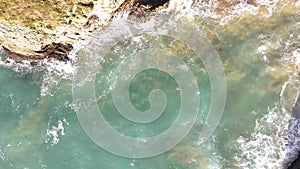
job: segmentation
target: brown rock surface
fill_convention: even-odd
[[[68,52],[72,49],[72,45],[77,41],[87,39],[100,30],[103,26],[107,25],[113,16],[114,13],[125,0],[118,0],[114,1],[106,0],[50,0],[37,1],[16,0],[1,2],[0,7],[0,43],[3,47],[4,52],[6,56],[18,60],[28,59],[33,60],[42,59],[48,57],[53,57],[60,60],[65,60]]]

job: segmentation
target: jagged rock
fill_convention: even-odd
[[[4,52],[8,57],[18,60],[28,59],[33,60],[37,60],[50,57],[62,60],[68,60],[67,55],[76,41],[88,39],[100,31],[104,26],[108,24],[114,15],[115,11],[126,1],[124,0],[107,1],[103,0],[70,0],[66,1],[62,0],[51,0],[41,1],[13,0],[0,3],[0,44],[2,45]]]
[[[134,21],[144,20],[159,9],[166,6],[169,0],[117,0],[113,1],[99,0],[70,0],[66,1],[60,0],[32,1],[27,1],[13,0],[4,2],[0,6],[0,42],[6,56],[16,60],[38,60],[46,58],[53,58],[64,61],[70,59],[66,56],[73,47],[72,46],[76,41],[89,39],[109,23],[116,13],[121,13],[128,10]]]
[[[35,51],[38,53],[46,55],[47,57],[54,58],[59,60],[66,61],[70,60],[68,56],[67,56],[70,50],[71,51],[73,48],[74,47],[70,44],[53,43],[48,45],[47,45],[43,47],[40,51]]]
[[[43,47],[42,48],[41,50],[37,51],[35,51],[35,54],[31,55],[25,55],[11,51],[11,50],[3,46],[3,50],[6,57],[8,57],[17,61],[24,60],[24,59],[32,61],[34,60],[38,60],[46,58],[54,58],[61,61],[66,61],[70,60],[68,56],[67,56],[70,50],[71,51],[73,48],[74,47],[70,44],[54,43],[54,42],[51,44],[49,44]]]
[[[169,0],[135,0],[134,3],[135,6],[139,7],[144,6],[148,6],[149,8],[149,10],[154,10],[159,7],[162,6],[164,6],[167,2],[168,4]]]
[[[169,3],[169,0],[134,0],[130,7],[129,12],[129,19],[133,21],[140,22],[145,22],[158,11],[163,8],[167,8]]]
[[[121,14],[125,12],[129,14],[129,19],[136,22],[145,22],[160,9],[165,8],[172,4],[182,2],[174,0],[116,0],[112,1],[102,0],[70,0],[66,1],[60,0],[32,1],[22,0],[13,0],[4,2],[0,4],[0,43],[9,57],[20,60],[23,59],[41,59],[50,57],[57,58],[61,58],[66,55],[69,50],[62,50],[66,53],[58,52],[53,52],[57,49],[49,49],[56,46],[50,44],[59,44],[62,46],[67,44],[72,45],[79,40],[85,40],[91,38],[110,22],[113,17],[117,14]],[[261,30],[262,27],[265,33],[271,32],[275,29],[280,29],[277,22],[281,20],[287,20],[294,19],[292,15],[298,8],[289,6],[282,9],[280,14],[276,14],[268,19],[270,24],[265,25],[265,18],[258,20],[250,14],[246,14],[241,17],[234,18],[227,24],[222,27],[217,27],[213,24],[206,24],[203,30],[209,39],[214,43],[219,37],[228,38],[233,38],[242,41]],[[216,2],[216,6],[215,11],[223,16],[238,4],[243,2],[236,0],[221,0]],[[264,15],[267,13],[263,5],[257,5],[256,0],[248,0],[243,3],[259,6],[257,15]],[[223,43],[214,45],[216,49],[221,50]],[[52,51],[50,56],[48,56],[49,52],[43,52],[45,46],[48,46],[48,51]],[[209,0],[205,0],[199,2],[195,0],[193,3],[204,3]],[[215,33],[220,34],[215,37]],[[254,31],[248,31],[249,28]]]

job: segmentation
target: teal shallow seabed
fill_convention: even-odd
[[[186,21],[201,28],[216,49],[223,63],[227,82],[227,97],[225,109],[221,121],[213,135],[203,144],[197,145],[199,133],[204,124],[211,101],[211,86],[207,72],[203,64],[188,47],[179,41],[174,41],[169,37],[159,36],[154,40],[146,35],[141,35],[149,46],[158,45],[167,51],[173,52],[187,62],[196,77],[201,97],[199,113],[195,125],[184,140],[171,150],[158,156],[142,159],[134,159],[117,156],[102,149],[89,138],[80,125],[76,113],[81,104],[73,101],[72,92],[73,74],[62,75],[46,66],[38,66],[29,68],[5,59],[1,52],[0,74],[0,168],[11,169],[158,169],[209,169],[228,168],[232,169],[277,168],[284,167],[294,156],[293,152],[287,152],[288,126],[292,113],[292,107],[295,100],[298,88],[298,78],[295,73],[300,55],[299,43],[300,24],[298,10],[293,3],[284,8],[284,4],[278,4],[273,15],[267,16],[246,12],[230,19],[224,24],[215,24],[223,18],[215,19],[196,14],[193,18],[183,16]],[[129,96],[134,107],[142,112],[150,108],[150,104],[148,98],[149,92],[157,88],[164,91],[168,102],[163,115],[153,123],[145,124],[132,123],[120,115],[114,105],[110,90],[110,84],[115,80],[109,76],[109,72],[114,72],[123,55],[136,52],[134,43],[121,41],[102,59],[95,83],[95,93],[98,98],[97,103],[101,109],[105,118],[114,129],[123,134],[134,137],[149,137],[160,133],[169,128],[176,119],[180,106],[180,93],[175,80],[166,73],[155,69],[145,70],[137,75],[132,82],[129,89]],[[192,13],[200,13],[201,8],[196,6]],[[77,57],[83,57],[82,51],[78,50]],[[264,20],[268,17],[269,23]],[[254,25],[266,25],[265,27]]]

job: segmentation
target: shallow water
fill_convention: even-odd
[[[77,77],[81,75],[79,70],[97,70],[88,75],[95,75],[95,93],[98,106],[101,110],[105,119],[116,131],[132,137],[140,137],[144,138],[158,134],[166,130],[175,122],[178,115],[181,100],[177,82],[166,71],[175,71],[180,68],[166,68],[165,72],[156,69],[144,70],[135,77],[129,87],[129,96],[134,107],[141,111],[146,111],[151,106],[148,97],[150,91],[157,88],[163,90],[168,101],[163,116],[150,124],[133,123],[120,115],[112,99],[112,93],[113,84],[119,79],[126,78],[127,72],[118,71],[118,65],[127,59],[128,54],[133,54],[144,48],[159,47],[166,51],[174,53],[186,62],[195,76],[200,95],[199,111],[195,124],[185,139],[169,151],[160,155],[143,159],[121,157],[108,152],[96,145],[83,130],[76,115],[84,104],[73,99],[72,88],[74,75],[71,73],[63,75],[59,72],[44,65],[29,69],[17,63],[6,62],[1,53],[0,70],[0,114],[1,118],[0,141],[0,168],[15,169],[22,168],[36,169],[41,168],[54,169],[95,169],[129,169],[133,168],[140,169],[178,169],[257,168],[281,168],[292,159],[294,154],[293,149],[297,149],[297,145],[286,147],[288,136],[288,130],[289,120],[292,115],[292,106],[297,96],[298,86],[298,77],[295,73],[299,58],[299,36],[300,30],[297,9],[293,3],[287,5],[287,10],[282,10],[283,3],[277,5],[277,9],[269,5],[271,14],[269,19],[271,23],[265,23],[265,16],[258,14],[241,13],[225,22],[221,21],[225,18],[213,19],[209,16],[199,15],[195,17],[184,17],[184,22],[178,22],[174,24],[195,25],[202,31],[215,47],[223,65],[226,77],[226,103],[222,118],[217,128],[211,137],[203,144],[197,145],[199,134],[205,123],[209,110],[212,92],[207,69],[192,50],[181,41],[177,41],[167,36],[152,36],[145,34],[139,35],[138,41],[125,41],[121,39],[105,56],[95,53],[100,51],[100,40],[96,38],[92,40],[76,54],[79,59],[75,65],[77,69]],[[201,13],[202,8],[198,6],[190,10],[194,13]],[[253,10],[248,4],[240,8]],[[163,54],[157,53],[153,57],[163,58]],[[128,67],[134,67],[137,63],[131,61]],[[93,59],[85,57],[92,52]],[[237,14],[243,10],[236,9]],[[255,26],[267,24],[265,27]],[[182,25],[175,26],[182,29]]]

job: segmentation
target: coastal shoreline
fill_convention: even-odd
[[[77,9],[81,6],[91,9],[89,14],[84,14],[87,16],[75,21],[70,19],[65,26],[58,25],[57,30],[44,29],[25,27],[18,25],[13,25],[5,20],[0,19],[0,23],[4,23],[0,27],[0,43],[2,46],[2,50],[6,57],[17,62],[25,61],[29,61],[33,67],[36,63],[45,59],[53,59],[62,63],[72,61],[69,54],[78,48],[73,45],[80,41],[86,41],[101,31],[117,15],[130,15],[128,18],[136,22],[146,22],[149,17],[157,12],[170,6],[175,10],[174,0],[154,8],[145,4],[139,4],[145,1],[140,0],[140,3],[133,6],[133,1],[129,1],[119,0],[116,7],[106,3],[107,6],[100,9],[108,9],[103,13],[104,19],[95,14],[94,8],[98,7],[101,2],[105,3],[104,1],[82,2],[77,2],[73,4],[70,11],[72,18],[76,18]],[[298,17],[297,11],[300,7],[300,1],[289,2],[293,5],[282,6],[277,10],[281,13],[273,13],[264,5],[258,4],[254,1],[247,1],[246,4],[242,4],[238,1],[227,1],[225,0],[218,3],[216,8],[212,11],[222,16],[226,15],[237,6],[253,9],[258,13],[254,14],[248,11],[236,11],[235,16],[241,15],[237,17],[229,17],[222,20],[218,18],[209,20],[201,20],[198,22],[203,22],[204,32],[217,50],[222,54],[224,50],[229,49],[233,46],[242,43],[252,36],[259,33],[270,36],[273,32],[288,35],[290,27],[287,28],[280,23],[288,22]],[[261,55],[257,60],[266,65],[266,71],[267,76],[271,76],[278,79],[278,83],[286,81],[288,76],[297,74],[299,64],[296,59],[287,58],[292,55],[284,56],[282,53],[293,53],[299,47],[297,43],[293,42],[280,47],[288,49],[281,53],[277,53],[276,43],[285,44],[284,40],[290,37],[276,37],[274,34],[274,39],[270,38],[262,37],[257,53]],[[237,81],[245,76],[242,71],[240,72],[229,70],[228,77],[231,80],[235,79]],[[284,72],[280,72],[283,68],[274,67],[279,61],[288,69]],[[271,85],[269,89],[277,92],[281,86]],[[227,43],[232,39],[236,40],[235,44]],[[214,21],[219,22],[215,29],[211,26],[215,26]],[[244,48],[257,48],[252,46],[247,46]],[[296,34],[300,30],[294,29]],[[268,24],[264,23],[267,17]],[[226,63],[227,68],[232,68]],[[271,67],[270,71],[267,70],[268,67]],[[221,26],[221,21],[225,22]],[[276,8],[275,4],[272,8]]]

